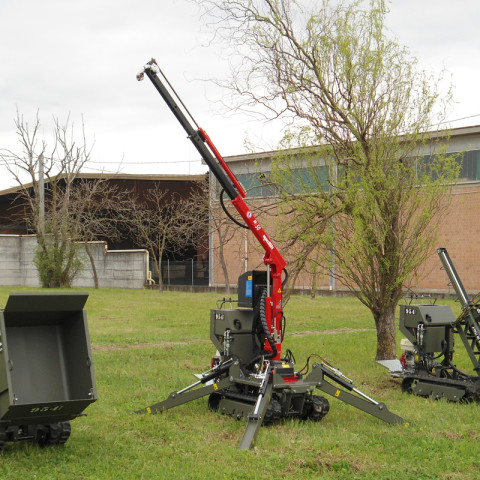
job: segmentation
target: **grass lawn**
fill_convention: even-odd
[[[364,479],[373,480],[478,479],[480,475],[480,458],[476,456],[476,445],[480,438],[480,404],[462,405],[413,397],[401,393],[400,381],[390,378],[387,371],[374,362],[376,336],[373,321],[367,309],[354,298],[293,297],[286,307],[287,329],[283,350],[292,349],[300,369],[311,352],[319,354],[354,380],[358,388],[379,401],[385,402],[391,411],[409,420],[414,426],[391,426],[329,396],[330,413],[320,423],[284,421],[271,427],[262,427],[254,450],[241,452],[238,448],[246,423],[210,412],[204,398],[157,415],[130,415],[132,411],[164,399],[170,393],[194,382],[193,374],[207,369],[214,350],[209,338],[209,312],[221,295],[110,289],[91,291],[86,306],[93,352],[99,400],[86,409],[87,416],[72,421],[72,434],[65,446],[42,449],[30,443],[7,443],[0,456],[0,476],[1,480],[20,479],[129,479],[296,479]],[[457,341],[456,361],[459,366],[469,366],[461,344]],[[23,291],[27,289],[0,287],[0,306],[4,306],[10,291]],[[456,314],[459,305],[451,302]]]

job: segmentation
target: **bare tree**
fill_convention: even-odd
[[[133,192],[127,189],[122,189],[110,183],[107,178],[92,179],[88,178],[78,178],[71,190],[69,216],[70,234],[76,242],[83,244],[91,265],[95,288],[99,288],[99,282],[97,270],[93,254],[90,246],[92,242],[115,238],[124,231],[128,231],[128,227],[131,221],[132,212],[136,210]]]
[[[0,155],[6,166],[20,187],[20,195],[26,202],[32,215],[32,224],[37,235],[38,245],[35,260],[42,285],[48,287],[68,287],[82,266],[78,256],[78,246],[75,242],[69,225],[72,186],[81,169],[90,158],[91,150],[87,143],[83,126],[81,130],[81,139],[78,144],[74,137],[74,126],[67,120],[64,125],[54,118],[53,142],[50,148],[45,139],[40,138],[40,120],[38,114],[30,126],[18,112],[15,122],[21,152],[3,150]],[[43,186],[45,185],[45,196]]]
[[[215,245],[214,252],[218,257],[219,263],[223,273],[226,289],[228,296],[231,292],[231,282],[229,276],[225,253],[225,246],[232,240],[240,228],[230,221],[220,208],[218,204],[211,209],[211,226],[214,234],[218,241],[218,245]]]
[[[163,293],[163,287],[161,263],[165,254],[177,252],[189,246],[194,245],[198,225],[196,219],[197,214],[194,206],[188,199],[180,198],[179,194],[163,189],[159,183],[155,183],[153,188],[147,190],[141,201],[137,199],[130,221],[131,232],[139,245],[143,245],[151,254],[158,271],[158,290]]]
[[[209,225],[210,233],[213,237],[213,242],[209,245],[213,247],[210,252],[217,259],[223,274],[227,294],[231,293],[232,284],[229,272],[231,266],[227,265],[227,249],[237,254],[239,261],[242,257],[247,265],[248,261],[245,255],[251,256],[244,250],[245,242],[250,244],[247,238],[244,242],[245,237],[241,235],[242,241],[239,241],[240,231],[249,236],[249,230],[234,207],[229,202],[225,202],[221,192],[217,191],[215,180],[211,179],[211,183],[204,182],[199,185],[200,188],[195,189],[191,201],[196,207],[197,217],[202,223],[205,218],[209,218]],[[255,202],[255,215],[259,218],[273,217],[276,202],[264,201]],[[261,180],[258,185],[248,187],[247,191],[255,195],[260,193],[256,189],[267,186],[267,182]],[[252,249],[261,251],[260,256],[265,252],[255,239]],[[231,247],[237,241],[238,250]],[[255,176],[263,178],[262,174],[257,172]]]
[[[327,270],[333,257],[336,269],[330,271],[371,310],[377,330],[377,359],[388,359],[396,357],[394,312],[402,293],[402,285],[427,256],[435,237],[435,222],[445,207],[445,194],[457,174],[457,163],[437,150],[427,159],[420,157],[428,142],[435,143],[430,130],[442,120],[451,95],[450,89],[442,90],[442,77],[433,77],[420,70],[415,59],[389,35],[384,25],[388,11],[385,0],[371,0],[367,7],[363,1],[339,2],[323,0],[315,4],[311,13],[296,0],[197,0],[206,10],[206,20],[214,22],[215,32],[232,46],[231,59],[238,59],[225,86],[235,93],[239,108],[260,112],[270,119],[282,118],[292,126],[286,133],[284,147],[323,147],[278,159],[275,180],[283,191],[283,211],[292,221],[289,229],[282,219],[284,239],[298,255],[293,262],[296,270],[303,268],[320,253],[319,263]],[[316,188],[299,173],[303,170],[310,173]]]
[[[189,200],[196,213],[195,218],[198,223],[199,230],[204,229],[206,222],[209,221],[209,234],[214,238],[213,243],[213,247],[210,251],[210,255],[214,255],[217,258],[223,273],[226,287],[226,293],[230,295],[231,289],[231,283],[229,277],[225,253],[225,247],[234,237],[240,227],[234,224],[221,207],[216,194],[210,187],[209,181],[202,181],[192,189],[192,193]]]

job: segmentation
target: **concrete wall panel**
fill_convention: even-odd
[[[103,242],[96,242],[89,245],[96,267],[100,288],[141,288],[145,287],[148,270],[148,251],[141,250],[109,251]],[[26,286],[39,287],[40,283],[37,271],[33,262],[37,243],[36,236],[6,235],[0,235],[0,286]],[[73,287],[94,287],[94,276],[90,260],[82,246],[81,257],[84,269],[78,274],[73,283]]]

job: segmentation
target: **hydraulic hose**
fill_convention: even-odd
[[[270,333],[266,319],[265,311],[265,307],[266,289],[263,289],[259,302],[258,307],[258,311],[263,333],[264,333],[267,340],[271,346],[272,352],[268,354],[263,353],[255,357],[246,364],[247,367],[249,367],[263,358],[264,359],[268,359],[272,358],[276,356],[278,352],[274,341]]]
[[[260,318],[262,326],[265,336],[269,343],[272,350],[273,351],[264,357],[267,359],[273,358],[277,355],[278,351],[275,344],[273,337],[272,337],[266,320],[265,307],[266,290],[264,289],[261,296],[260,301]]]
[[[442,350],[441,351],[437,356],[433,357],[433,360],[435,360],[441,357],[442,356],[446,355],[448,346],[448,344],[446,340],[442,340],[441,342],[441,346]]]
[[[241,223],[234,218],[227,209],[224,203],[223,196],[225,189],[222,189],[221,193],[220,194],[220,203],[224,212],[232,222],[244,229],[248,229],[250,228],[246,225]]]
[[[222,365],[220,365],[212,372],[211,373],[204,376],[200,379],[200,383],[204,384],[205,383],[220,376],[220,375],[229,370],[233,363],[233,360],[230,359]]]

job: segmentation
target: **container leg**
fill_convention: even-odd
[[[6,429],[4,427],[0,427],[0,452],[1,452],[4,446],[7,439]]]
[[[46,429],[44,430],[39,429],[37,433],[37,441],[39,445],[43,447],[57,445],[64,445],[68,439],[71,433],[71,427],[70,422],[67,421],[63,422],[59,422],[46,425]]]

